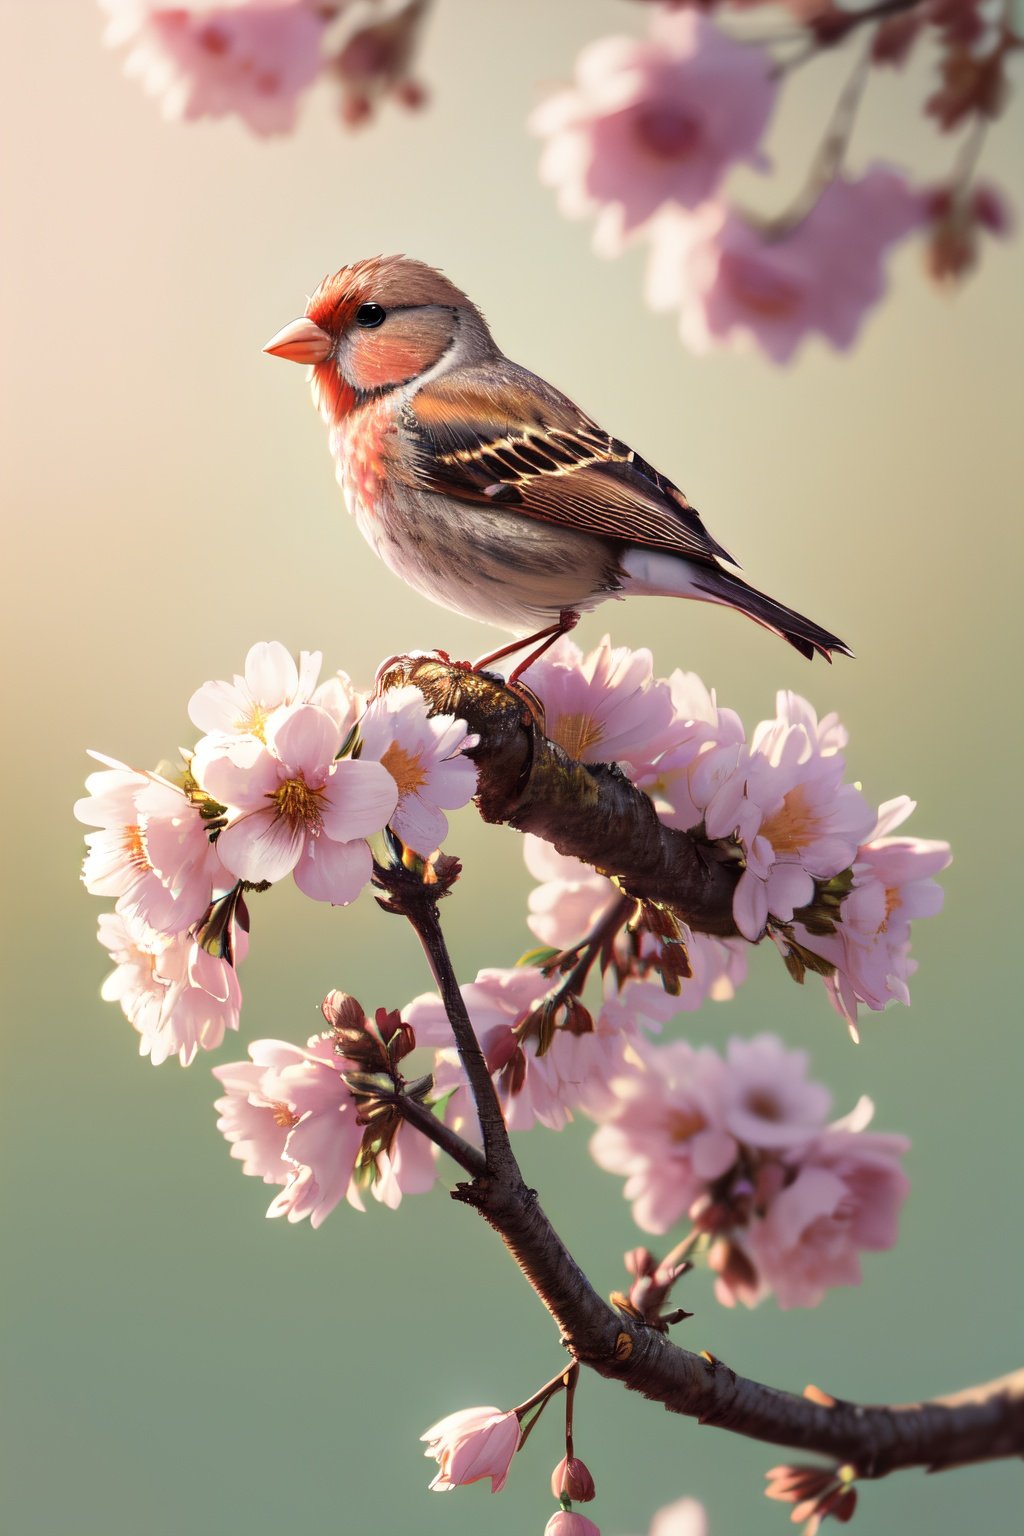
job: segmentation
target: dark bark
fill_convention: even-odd
[[[611,877],[631,896],[665,905],[693,930],[719,936],[736,936],[731,900],[741,870],[730,845],[669,827],[660,821],[649,798],[611,764],[579,764],[543,735],[522,697],[491,676],[429,658],[396,658],[381,675],[382,688],[411,684],[419,688],[435,713],[455,713],[479,736],[479,745],[469,753],[479,770],[477,802],[483,819],[542,836],[562,854],[575,856]]]

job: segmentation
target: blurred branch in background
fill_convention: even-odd
[[[646,294],[652,307],[677,312],[682,341],[698,354],[719,347],[758,348],[775,363],[787,363],[808,334],[817,333],[839,349],[849,348],[885,290],[883,263],[888,251],[914,234],[923,238],[925,267],[938,282],[956,283],[976,265],[984,238],[1008,234],[1012,217],[1003,191],[977,177],[983,140],[1010,97],[1010,65],[1023,44],[1011,0],[787,0],[773,6],[750,0],[648,0],[626,8],[646,12],[647,36],[606,36],[587,46],[577,61],[574,80],[536,108],[529,125],[544,141],[540,172],[568,218],[596,218],[595,249],[610,256],[641,240],[650,247]],[[322,79],[340,93],[339,116],[348,128],[365,126],[389,99],[419,109],[427,96],[414,71],[431,0],[386,5],[373,0],[245,0],[165,6],[146,0],[99,0],[109,16],[107,42],[127,48],[126,67],[160,103],[168,119],[187,120],[236,113],[258,134],[284,133],[293,128],[302,95]],[[796,201],[784,210],[757,212],[728,198],[726,183],[738,164],[769,172],[763,141],[781,110],[789,77],[853,39],[862,50]],[[915,57],[927,55],[936,85],[922,105],[922,127],[967,137],[939,182],[918,182],[903,143],[858,175],[847,164],[859,112],[866,111],[872,75],[904,71]]]

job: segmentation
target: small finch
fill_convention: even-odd
[[[673,595],[731,606],[786,639],[806,657],[850,651],[835,635],[755,589],[719,562],[735,560],[710,536],[683,492],[624,443],[599,427],[566,396],[502,354],[477,307],[444,274],[417,261],[398,256],[362,260],[324,279],[307,304],[306,315],[283,328],[263,350],[312,367],[312,395],[327,425],[346,502],[364,536],[389,567],[412,587],[443,606],[526,637],[484,658],[478,666],[542,641],[512,675],[517,676],[583,613],[610,597]]]

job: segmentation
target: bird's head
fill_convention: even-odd
[[[264,348],[265,353],[312,365],[314,394],[325,418],[337,421],[363,397],[383,393],[415,381],[445,359],[462,361],[491,342],[482,317],[466,295],[438,270],[403,256],[369,258],[344,268],[323,280],[308,302],[305,316],[284,327]]]

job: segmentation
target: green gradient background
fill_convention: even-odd
[[[589,37],[642,24],[638,6],[443,0],[430,24],[424,67],[437,99],[417,118],[390,111],[365,135],[345,137],[318,95],[294,138],[262,144],[233,124],[171,130],[99,42],[100,18],[89,4],[3,3],[7,131],[4,335],[6,708],[4,1062],[2,1530],[12,1536],[265,1536],[291,1529],[515,1535],[543,1530],[558,1426],[541,1427],[500,1500],[480,1488],[429,1498],[416,1436],[456,1406],[521,1400],[559,1365],[550,1323],[485,1227],[437,1193],[392,1213],[339,1211],[319,1233],[262,1220],[270,1191],[241,1175],[214,1129],[209,1061],[154,1071],[98,988],[107,967],[93,937],[99,905],[78,886],[81,830],[70,817],[91,745],[146,765],[190,739],[184,704],[199,681],[232,672],[259,637],[316,649],[363,680],[386,653],[433,644],[475,655],[491,635],[404,592],[366,549],[344,513],[302,375],[259,351],[327,269],[371,252],[402,249],[444,266],[485,308],[499,340],[681,481],[755,582],[848,636],[858,661],[811,666],[752,625],[696,605],[641,601],[589,617],[581,638],[653,645],[659,668],[694,667],[752,724],[786,685],[849,723],[851,767],[877,801],[906,790],[920,799],[912,830],[954,842],[945,915],[919,929],[913,1010],[869,1017],[855,1050],[816,986],[794,988],[771,953],[757,953],[740,998],[688,1022],[699,1041],[771,1027],[807,1049],[843,1112],[865,1091],[878,1100],[878,1126],[911,1134],[913,1190],[898,1251],[867,1260],[865,1284],[808,1313],[724,1312],[699,1274],[685,1298],[698,1312],[680,1336],[749,1374],[799,1390],[809,1380],[854,1399],[900,1400],[949,1390],[1006,1371],[1020,1360],[1019,716],[1022,318],[1020,246],[992,248],[977,279],[952,300],[926,286],[911,251],[894,262],[895,291],[849,360],[813,346],[790,372],[726,355],[695,361],[641,301],[641,254],[602,264],[540,186],[525,113]],[[706,1431],[593,1380],[580,1396],[578,1445],[597,1475],[604,1536],[644,1531],[655,1507],[686,1492],[710,1504],[712,1536],[791,1529],[759,1492],[774,1449]],[[256,905],[242,1038],[307,1035],[325,989],[341,984],[370,1004],[399,1005],[427,984],[414,941],[367,900],[340,914],[280,890]],[[620,1253],[637,1240],[617,1184],[589,1164],[584,1128],[522,1141],[527,1176],[600,1290],[622,1283]],[[460,972],[509,961],[525,946],[525,878],[516,837],[462,814],[449,841],[468,871],[445,915]],[[1020,1529],[1020,1467],[1009,1464],[928,1478],[913,1473],[864,1490],[860,1536],[921,1527],[936,1536]],[[873,88],[860,155],[903,144],[933,174],[949,151],[919,125],[919,88],[887,78]],[[791,189],[826,118],[838,60],[800,79],[773,140]],[[988,164],[1020,194],[1020,109],[994,136]]]

